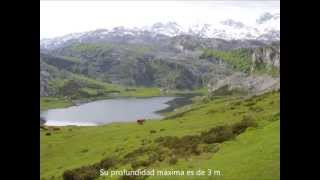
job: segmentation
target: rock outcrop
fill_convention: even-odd
[[[280,69],[280,44],[277,45],[272,45],[264,47],[261,47],[253,49],[252,56],[252,63],[251,72],[252,72],[257,68],[262,65],[266,67],[264,68],[270,69],[273,67]]]
[[[209,92],[213,94],[217,92],[221,93],[222,89],[224,94],[225,93],[235,91],[248,92],[246,93],[254,94],[273,90],[277,90],[280,89],[280,78],[275,78],[268,76],[265,75],[263,76],[247,75],[243,73],[235,73],[223,79],[218,80],[214,82],[211,81],[208,85],[208,88]]]

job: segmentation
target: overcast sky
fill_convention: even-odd
[[[158,22],[163,22],[174,21],[183,26],[188,26],[199,23],[206,23],[213,24],[229,18],[241,21],[249,25],[255,22],[256,18],[264,12],[276,12],[280,13],[280,1],[197,1],[184,1],[186,2],[178,1],[174,2],[170,1],[154,1],[150,2],[146,1],[138,1],[134,2],[130,1],[46,1],[40,1],[40,38],[50,38],[71,33],[87,31],[104,28],[108,29],[117,26],[137,27],[148,26]]]

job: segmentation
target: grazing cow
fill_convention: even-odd
[[[137,122],[138,124],[143,125],[143,124],[145,121],[145,119],[138,119]]]

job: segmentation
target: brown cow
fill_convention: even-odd
[[[137,122],[138,124],[143,125],[143,123],[147,120],[143,119],[138,119]]]

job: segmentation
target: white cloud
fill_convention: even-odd
[[[157,1],[150,2],[144,1],[138,1],[134,2],[130,1],[56,1],[40,1],[40,24],[41,38],[49,38],[64,35],[70,33],[87,31],[102,28],[111,28],[117,26],[139,27],[152,24],[158,22],[176,21],[183,26],[187,26],[198,23],[205,23],[214,24],[226,19],[230,18],[241,21],[248,24],[254,23],[257,17],[264,12],[279,12],[279,1],[196,1]]]

